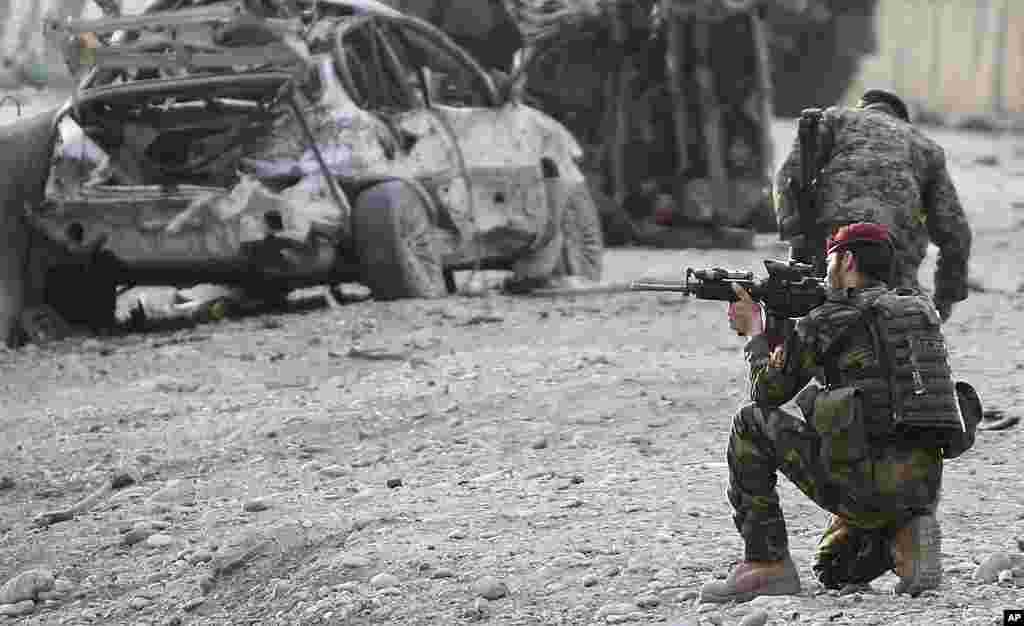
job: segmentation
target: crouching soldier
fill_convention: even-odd
[[[828,241],[827,300],[797,322],[788,337],[771,337],[759,332],[759,309],[744,289],[735,286],[739,298],[731,322],[738,335],[751,336],[745,350],[750,366],[752,402],[735,415],[727,451],[730,480],[727,496],[734,509],[734,523],[745,543],[745,557],[724,581],[707,582],[700,593],[702,602],[747,601],[760,595],[789,595],[801,591],[800,577],[788,551],[787,533],[776,489],[776,472],[784,474],[807,496],[833,515],[819,543],[813,571],[827,588],[866,583],[892,569],[900,580],[894,592],[915,595],[941,584],[940,529],[936,516],[944,458],[953,458],[971,446],[982,407],[968,384],[954,383],[936,309],[931,301],[915,291],[887,287],[892,270],[893,246],[886,226],[872,223],[856,223],[843,227]],[[796,401],[806,419],[778,409],[800,392]]]

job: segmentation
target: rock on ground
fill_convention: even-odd
[[[51,571],[42,569],[34,569],[19,574],[6,582],[0,589],[0,604],[14,604],[28,600],[34,601],[39,592],[49,591],[54,588],[55,578]]]
[[[735,624],[754,611],[764,611],[775,622],[901,625],[988,623],[1005,607],[1021,606],[1020,569],[1002,562],[974,580],[977,556],[1016,554],[1024,498],[1014,477],[1024,472],[1017,427],[979,433],[975,449],[945,466],[941,515],[946,572],[940,594],[915,598],[886,596],[891,574],[868,590],[844,596],[817,592],[809,567],[825,515],[785,479],[778,482],[794,557],[808,586],[802,595],[739,607],[713,606],[700,613],[693,591],[743,555],[725,493],[729,476],[723,453],[732,415],[747,390],[742,340],[730,331],[722,305],[680,295],[637,293],[512,297],[496,294],[435,300],[365,301],[317,311],[226,320],[191,329],[60,342],[19,351],[0,350],[0,471],[15,487],[0,490],[0,582],[47,564],[75,586],[60,596],[35,589],[29,624],[93,623],[113,626],[248,623],[295,624],[369,621],[397,624],[537,623],[582,626],[610,623]],[[1024,278],[1015,260],[1024,258],[1024,153],[1019,138],[969,136],[928,130],[942,144],[976,235],[969,266],[976,287],[943,327],[955,372],[978,388],[986,407],[1018,414],[1024,381],[1024,295],[1014,291]],[[757,235],[755,251],[614,249],[605,254],[605,279],[615,285],[648,276],[679,279],[681,267],[763,271],[762,260],[787,255],[775,236]],[[30,524],[37,514],[69,507],[124,465],[137,462],[143,467],[137,485],[119,490],[74,520],[40,530]],[[516,591],[491,602],[473,588],[486,575]],[[253,514],[241,509],[256,494],[273,494],[273,507]],[[795,124],[782,121],[779,154],[791,147]],[[374,588],[369,579],[380,572],[396,576],[400,586]],[[931,248],[920,278],[929,287],[937,253]],[[167,548],[150,548],[145,541],[159,533],[175,539]],[[480,269],[473,281],[498,283],[504,275]],[[151,601],[139,612],[129,606],[136,596]],[[368,355],[357,346],[380,346],[387,351]]]

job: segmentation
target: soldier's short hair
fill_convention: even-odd
[[[861,108],[866,107],[872,104],[884,104],[891,108],[894,114],[905,121],[910,122],[910,118],[909,111],[902,99],[893,93],[882,89],[869,89],[862,94],[859,105]]]
[[[848,251],[852,252],[857,263],[858,271],[867,276],[887,283],[891,282],[893,268],[894,246],[888,227],[884,224],[869,222],[857,222],[848,224],[836,224],[826,244],[826,255]]]
[[[853,242],[844,249],[852,253],[856,261],[857,270],[862,274],[870,278],[887,283],[891,283],[893,271],[893,247],[884,243],[870,242]]]

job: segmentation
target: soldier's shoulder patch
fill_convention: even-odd
[[[847,328],[858,321],[862,314],[857,308],[849,304],[833,302],[829,302],[814,310],[797,324],[797,332],[803,341],[813,341],[820,347],[827,347],[838,337],[846,332]]]
[[[851,304],[843,302],[829,301],[814,309],[804,318],[816,325],[830,325],[838,323],[843,323],[845,320],[858,314],[857,308]]]

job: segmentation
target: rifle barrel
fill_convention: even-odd
[[[648,291],[665,292],[690,293],[690,289],[685,281],[665,281],[644,279],[630,282],[629,289],[632,291]]]

